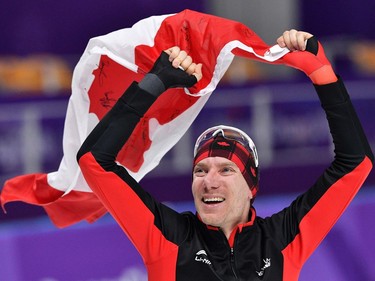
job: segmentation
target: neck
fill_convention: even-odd
[[[233,239],[234,241],[235,232],[236,234],[237,230],[242,231],[242,228],[245,226],[249,226],[253,224],[256,216],[256,212],[254,208],[250,207],[250,209],[247,217],[244,221],[236,223],[236,224],[226,227],[225,226],[220,228],[228,240],[229,242]]]

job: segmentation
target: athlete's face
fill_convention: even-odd
[[[235,163],[225,158],[219,157],[207,157],[195,165],[193,172],[193,176],[192,191],[196,209],[204,223],[213,226],[222,228],[225,233],[232,230],[237,224],[247,222],[250,208],[250,202],[252,195],[250,190],[240,170]]]

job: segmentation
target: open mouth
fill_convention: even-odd
[[[225,199],[220,197],[213,197],[211,198],[202,198],[202,202],[206,204],[216,204],[221,203],[225,201]]]

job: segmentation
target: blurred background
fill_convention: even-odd
[[[375,142],[375,27],[374,20],[375,2],[371,0],[325,1],[270,0],[234,1],[215,0],[195,1],[178,0],[76,1],[17,0],[1,2],[0,10],[0,183],[11,177],[28,173],[56,171],[62,158],[62,135],[73,70],[90,38],[131,26],[138,21],[149,16],[173,13],[189,9],[216,15],[242,22],[251,28],[271,46],[284,30],[292,28],[309,31],[318,37],[335,69],[344,79],[372,147]],[[332,159],[331,142],[324,116],[312,86],[304,75],[292,69],[261,64],[247,59],[235,58],[216,91],[192,126],[177,145],[167,154],[159,166],[142,181],[142,185],[157,198],[179,211],[194,210],[191,199],[191,167],[193,142],[203,129],[219,123],[238,126],[249,133],[256,143],[260,157],[261,177],[259,198],[254,202],[259,216],[266,216],[287,206],[296,195],[310,186]],[[0,212],[0,281],[84,281],[113,280],[142,281],[147,279],[140,257],[111,217],[107,215],[94,224],[81,223],[64,229],[58,229],[52,225],[42,208],[21,203],[7,204],[7,214]],[[375,223],[372,215],[375,211],[375,178],[372,172],[357,197],[303,269],[300,280],[365,281],[375,280],[375,246],[373,240],[375,233]]]

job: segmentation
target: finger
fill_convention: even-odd
[[[189,68],[192,63],[193,62],[191,57],[189,56],[188,56],[181,62],[180,66],[186,71]]]
[[[166,54],[170,55],[172,51],[173,47],[168,49],[163,50]]]
[[[283,48],[286,47],[286,46],[283,36],[280,36],[276,41],[279,46]]]
[[[196,77],[197,81],[200,81],[201,80],[203,76],[202,71],[202,63],[200,63],[196,65],[194,72],[192,75],[194,75]]]
[[[191,63],[189,67],[185,70],[187,74],[188,73],[190,75],[192,75],[195,71],[195,67],[196,69],[197,65],[196,63]]]
[[[306,41],[305,40],[305,34],[302,32],[298,32],[296,36],[297,44],[296,48],[297,50],[301,50],[301,51],[305,50]]]
[[[292,51],[292,46],[290,42],[290,31],[285,31],[281,37],[283,38],[281,39],[284,43],[286,48],[287,47],[290,50]]]
[[[295,47],[298,46],[297,41],[297,31],[294,29],[290,29],[292,30],[285,31],[282,36],[282,39],[285,45],[290,51],[294,51],[298,48]]]
[[[173,46],[175,47],[172,47],[164,51],[165,52],[169,55],[169,61],[171,62],[178,56],[180,52],[180,48],[177,46]]]
[[[298,45],[297,34],[298,34],[297,30],[293,29],[292,28],[289,32],[289,36],[290,50],[298,50]]]
[[[304,51],[306,48],[306,44],[307,40],[313,36],[312,34],[306,32],[300,31],[302,32],[298,32],[297,37],[298,42],[298,46],[299,50],[300,50]]]
[[[187,55],[186,51],[182,50],[181,50],[177,56],[173,59],[172,64],[175,68],[179,67],[183,61],[184,61],[187,56]]]

